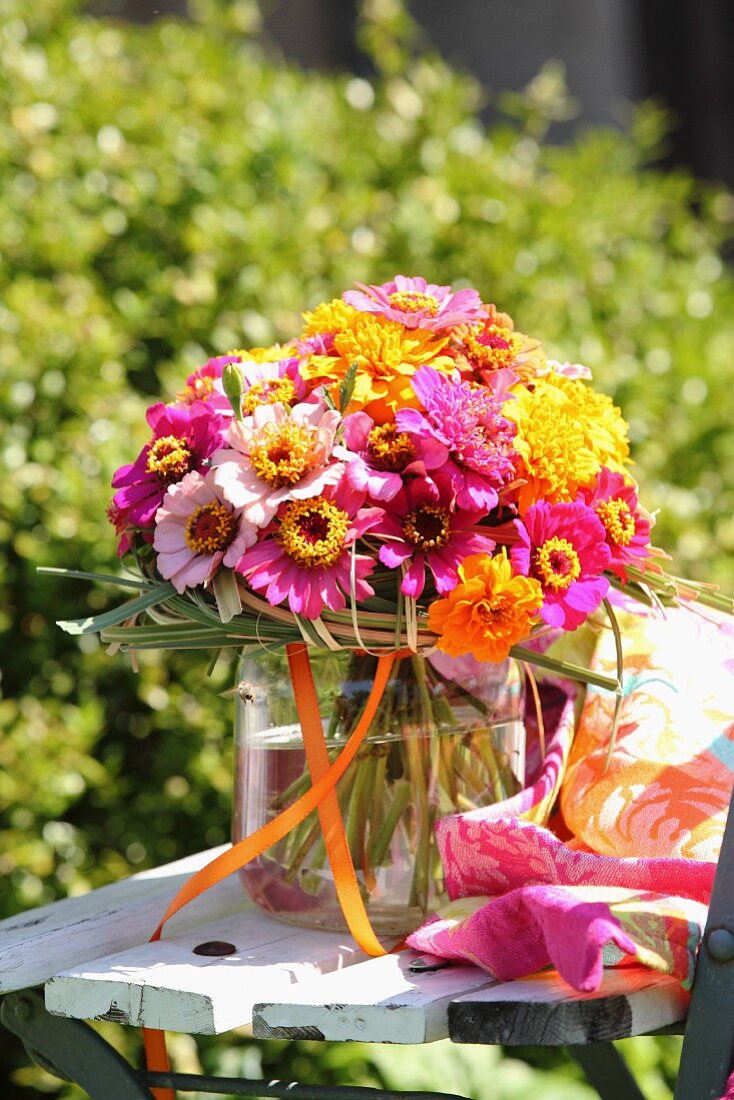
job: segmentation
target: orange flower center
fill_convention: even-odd
[[[287,406],[293,404],[296,398],[296,390],[292,379],[286,377],[266,379],[256,383],[242,396],[242,410],[244,415],[252,415],[259,405],[279,403]]]
[[[305,500],[289,502],[286,506],[277,536],[285,553],[299,565],[307,569],[329,568],[335,564],[343,552],[350,521],[347,513],[322,496]]]
[[[436,505],[422,504],[407,513],[403,521],[403,534],[408,543],[420,550],[426,551],[443,548],[448,542],[451,535],[450,515],[447,510]]]
[[[395,472],[401,472],[416,456],[416,448],[407,433],[399,432],[396,424],[389,423],[384,425],[374,427],[368,435],[367,448],[373,466],[380,471]]]
[[[297,484],[314,466],[318,460],[314,447],[316,432],[312,427],[290,421],[279,424],[272,422],[266,424],[256,445],[251,448],[249,456],[252,466],[258,477],[274,488]]]
[[[215,390],[214,378],[208,376],[202,376],[197,378],[183,390],[176,395],[176,403],[190,405],[197,400],[206,400]]]
[[[204,505],[197,507],[188,520],[185,530],[185,540],[188,547],[197,554],[212,555],[227,549],[235,537],[237,522],[235,515],[227,508],[215,499]]]
[[[628,546],[635,533],[635,522],[634,517],[626,501],[619,499],[611,499],[600,502],[594,510],[601,521],[610,540],[618,545]]]
[[[568,589],[580,576],[581,568],[578,556],[572,545],[567,539],[553,536],[535,550],[533,558],[533,568],[536,575],[544,587],[560,591]]]
[[[146,461],[146,471],[157,475],[164,484],[168,484],[178,481],[192,469],[192,454],[186,441],[180,437],[166,436],[156,440],[151,444]]]
[[[390,306],[402,312],[409,313],[425,312],[432,317],[438,313],[439,303],[435,297],[418,291],[405,291],[401,292],[394,292],[389,295]]]

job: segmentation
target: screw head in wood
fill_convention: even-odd
[[[201,956],[212,957],[222,957],[234,954],[237,950],[234,944],[223,941],[207,941],[198,945],[193,949],[193,953]]]

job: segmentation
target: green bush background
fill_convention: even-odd
[[[167,19],[144,29],[88,18],[66,0],[0,0],[0,384],[2,487],[0,494],[2,674],[0,764],[0,915],[9,915],[226,839],[229,810],[229,704],[220,695],[232,677],[225,660],[207,682],[205,656],[142,656],[138,675],[123,658],[106,656],[93,638],[69,639],[52,621],[102,609],[116,593],[36,574],[38,564],[108,571],[115,568],[114,539],[105,519],[111,474],[145,442],[144,408],[154,397],[177,392],[184,374],[215,351],[287,338],[299,329],[299,312],[357,280],[379,281],[399,271],[473,283],[560,358],[585,362],[627,412],[646,501],[661,512],[656,533],[683,572],[733,588],[734,490],[733,279],[719,256],[734,222],[733,197],[654,165],[664,139],[664,116],[651,105],[632,112],[625,132],[591,130],[563,149],[544,141],[549,122],[570,112],[561,74],[548,66],[524,94],[503,97],[509,121],[486,132],[477,117],[482,91],[428,50],[413,48],[413,27],[397,0],[366,0],[361,38],[376,67],[372,79],[306,73],[266,54],[256,41],[259,11],[250,0],[196,2],[187,23]],[[262,1058],[264,1072],[396,1083],[422,1068],[424,1084],[457,1089],[457,1074],[479,1095],[495,1053],[436,1049],[433,1055],[299,1044],[195,1044],[182,1037],[176,1045],[183,1064],[254,1074]],[[496,1067],[497,1096],[590,1096],[589,1090],[559,1077],[558,1058],[525,1052],[531,1064],[507,1058]],[[12,1044],[0,1056],[3,1096],[81,1095],[34,1069]],[[632,1043],[631,1056],[652,1097],[668,1097],[676,1041]],[[135,1057],[135,1037],[112,1031]]]

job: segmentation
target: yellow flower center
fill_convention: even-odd
[[[451,535],[451,529],[450,516],[447,510],[436,505],[422,504],[407,513],[403,521],[403,533],[406,540],[417,549],[425,551],[429,550],[440,549],[446,545]]]
[[[399,432],[396,424],[389,423],[384,425],[374,427],[368,435],[367,446],[368,453],[373,466],[380,471],[395,472],[401,472],[416,456],[416,449],[408,434],[403,432]]]
[[[192,469],[192,454],[185,440],[179,437],[171,436],[165,436],[156,440],[151,444],[146,461],[146,471],[157,475],[165,485],[179,480]]]
[[[270,422],[265,425],[259,442],[250,450],[250,462],[258,477],[275,488],[296,484],[312,469],[319,459],[313,450],[316,432],[312,427],[290,421],[279,424]]]
[[[280,403],[287,406],[293,404],[296,398],[296,390],[292,379],[286,377],[266,379],[256,383],[243,395],[242,404],[243,415],[252,415],[259,405]]]
[[[226,550],[235,537],[237,522],[235,515],[225,506],[212,499],[209,503],[196,508],[189,518],[185,530],[185,540],[188,547],[197,554],[212,555],[217,552]]]
[[[208,376],[202,376],[197,378],[176,395],[176,403],[188,405],[192,404],[197,400],[206,400],[215,390],[214,378]]]
[[[277,536],[286,554],[302,567],[308,569],[329,568],[337,562],[343,551],[350,522],[348,514],[333,503],[320,496],[306,500],[289,502],[286,506]]]
[[[493,324],[483,326],[473,326],[465,335],[463,341],[466,354],[479,368],[498,369],[510,366],[518,354],[520,343],[520,338],[508,328]]]
[[[416,291],[406,291],[402,292],[394,292],[389,295],[390,306],[402,312],[409,313],[426,312],[431,318],[439,312],[439,302],[434,296]]]
[[[619,499],[610,499],[601,502],[596,506],[595,511],[602,523],[608,536],[616,545],[628,546],[635,533],[635,522],[634,517],[626,501]]]
[[[580,576],[581,570],[579,558],[571,543],[567,539],[554,536],[544,542],[535,552],[533,558],[533,568],[536,575],[544,587],[560,591],[568,589]]]

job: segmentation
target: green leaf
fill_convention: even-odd
[[[339,392],[339,409],[343,414],[348,406],[352,398],[356,382],[358,367],[358,362],[353,362],[348,369],[340,385]]]
[[[100,615],[74,620],[60,620],[56,623],[62,630],[72,635],[82,635],[92,633],[100,633],[109,627],[120,623],[169,598],[175,591],[173,585],[167,581],[156,586],[139,597]]]
[[[520,645],[514,645],[510,651],[510,655],[522,661],[556,673],[562,677],[588,684],[616,693],[618,686],[617,680],[564,660],[554,659],[545,654],[537,653]]]
[[[220,618],[222,623],[228,623],[233,617],[241,612],[242,606],[238,585],[233,570],[226,568],[221,568],[212,579],[212,588],[216,600]]]
[[[78,579],[84,579],[115,584],[120,587],[142,590],[150,589],[156,583],[128,577],[54,567],[38,566],[35,571],[40,574],[61,576]]]

